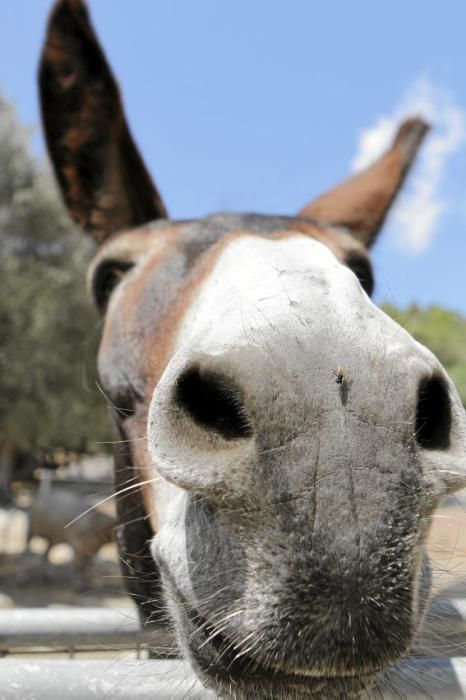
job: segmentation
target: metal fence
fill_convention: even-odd
[[[106,608],[26,609],[0,609],[0,650],[4,658],[0,659],[0,700],[51,700],[105,698],[109,700],[132,699],[162,700],[166,699],[215,698],[214,694],[201,687],[186,662],[167,658],[122,660],[123,650],[134,650],[140,655],[145,650],[151,649],[151,656],[165,656],[174,648],[172,635],[164,628],[151,627],[141,628],[136,611],[131,608]],[[466,599],[453,599],[434,603],[428,616],[425,634],[411,657],[396,665],[383,676],[371,695],[382,700],[429,698],[436,700],[458,700],[466,698]],[[106,651],[106,659],[81,658],[82,653]],[[74,659],[44,658],[44,651],[48,656],[55,652],[65,652]]]
[[[133,608],[78,607],[74,608],[17,608],[0,610],[0,654],[4,657],[10,654],[53,652],[66,652],[71,658],[79,651],[92,651],[135,650],[138,657],[143,649],[151,648],[155,654],[159,650],[161,655],[174,646],[174,641],[166,628],[152,626],[141,628],[137,611]]]

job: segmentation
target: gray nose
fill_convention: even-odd
[[[208,431],[216,432],[226,440],[233,440],[252,436],[253,430],[240,383],[218,370],[202,370],[196,365],[184,371],[177,380],[174,398],[175,403],[185,411],[196,424]],[[415,439],[419,447],[432,450],[448,449],[450,445],[450,434],[452,422],[451,405],[448,386],[442,375],[440,373],[424,377],[419,382],[413,417]],[[344,373],[335,370],[335,381],[342,385],[341,392],[344,402],[346,390]]]
[[[203,355],[202,361],[192,361],[176,368],[157,390],[151,414],[151,432],[156,440],[158,463],[162,468],[165,455],[177,471],[177,480],[190,490],[195,484],[195,471],[189,469],[189,488],[178,467],[199,457],[204,466],[197,476],[204,492],[209,464],[222,482],[227,462],[216,460],[225,450],[245,450],[246,443],[254,444],[258,451],[282,448],[296,432],[306,435],[306,453],[300,461],[308,473],[314,449],[320,443],[320,460],[326,452],[329,464],[343,464],[350,446],[354,462],[365,461],[368,467],[372,458],[367,449],[370,442],[379,461],[386,451],[390,460],[390,444],[396,444],[402,462],[402,451],[416,452],[429,471],[442,470],[434,494],[439,497],[465,480],[462,468],[464,444],[464,412],[455,389],[448,377],[434,357],[419,346],[406,348],[400,342],[391,353],[385,346],[383,355],[347,353],[341,372],[333,359],[321,361],[320,369],[306,375],[306,365],[298,377],[284,373],[277,377],[265,361],[260,369],[254,357],[250,363],[234,361],[230,358]],[[245,472],[245,483],[254,480],[252,465]],[[288,479],[285,468],[279,466],[284,482]],[[233,489],[229,475],[226,483]],[[391,470],[397,467],[391,458]]]

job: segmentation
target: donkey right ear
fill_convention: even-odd
[[[92,26],[86,6],[82,0],[58,0],[51,13],[40,64],[39,77],[42,117],[48,149],[67,205],[73,218],[100,243],[115,231],[136,226],[154,219],[167,217],[167,212],[131,136],[125,117],[118,87]]]
[[[431,127],[418,116],[403,121],[390,148],[374,163],[365,169],[349,178],[311,202],[299,212],[300,216],[315,218],[334,226],[342,226],[368,248],[373,244],[382,226],[386,216],[415,160],[419,147]]]

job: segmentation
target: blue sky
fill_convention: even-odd
[[[403,306],[414,300],[423,306],[436,302],[466,313],[466,48],[466,4],[461,1],[438,3],[392,0],[389,4],[365,1],[316,3],[309,0],[236,0],[232,2],[212,0],[90,0],[93,19],[121,85],[132,130],[173,217],[195,216],[222,209],[292,214],[311,198],[349,174],[354,164],[374,156],[404,113],[421,110],[436,123],[424,158],[414,172],[404,201],[383,231],[374,253],[377,277],[377,301],[389,300]],[[46,0],[3,0],[0,5],[0,87],[14,103],[22,120],[38,126],[39,120],[35,80],[37,61],[50,2]],[[43,153],[41,137],[37,134],[33,145]]]

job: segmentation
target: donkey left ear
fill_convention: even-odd
[[[118,87],[91,23],[84,0],[56,0],[50,16],[40,65],[39,78],[42,115],[48,148],[62,192],[71,215],[99,244],[114,232],[168,216],[165,208],[133,140],[126,121]]]
[[[299,216],[307,216],[315,218],[332,225],[345,227],[368,248],[373,244],[391,206],[415,160],[418,150],[430,126],[419,118],[411,118],[402,123],[390,149],[372,165],[311,202],[299,212]]]

